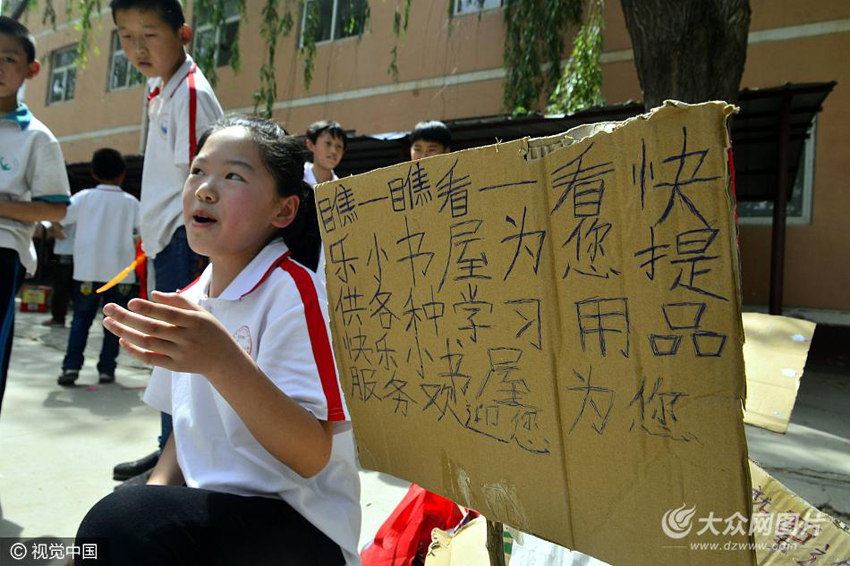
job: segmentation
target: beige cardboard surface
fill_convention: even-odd
[[[363,465],[419,484],[507,524],[614,564],[754,564],[753,550],[690,552],[688,542],[705,539],[677,527],[681,508],[722,517],[748,516],[750,489],[742,415],[744,379],[735,233],[728,190],[726,120],[733,107],[720,103],[691,106],[676,103],[619,125],[608,124],[580,142],[576,133],[540,140],[521,140],[407,163],[317,186],[317,201],[323,237],[334,349]],[[721,539],[746,544],[749,536],[736,530]]]
[[[773,478],[751,460],[753,514],[752,529],[759,566],[804,566],[809,565],[850,566],[850,528],[814,508]],[[486,525],[477,525],[474,521],[453,535],[438,529],[434,530],[426,566],[473,565],[486,566],[490,563],[486,550]],[[556,547],[538,547],[534,560],[551,566],[572,563],[571,557]],[[515,548],[517,558],[521,563],[525,557],[522,545]]]
[[[452,533],[435,528],[432,532],[432,541],[425,560],[425,566],[458,566],[489,565],[489,556],[486,546],[487,527],[485,517],[479,517]]]
[[[850,533],[847,525],[843,525],[828,515],[819,511],[784,486],[751,461],[750,465],[753,498],[752,525],[759,525],[754,531],[759,566],[850,566]]]
[[[816,324],[808,321],[786,317],[755,313],[743,313],[743,323],[746,340],[744,346],[744,355],[747,389],[744,422],[776,432],[786,433]]]

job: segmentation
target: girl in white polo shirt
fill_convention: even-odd
[[[313,271],[318,258],[319,235],[312,190],[302,181],[303,161],[297,143],[272,121],[238,117],[221,120],[202,136],[183,193],[184,217],[191,249],[210,258],[210,264],[198,280],[179,294],[154,293],[155,303],[134,298],[127,310],[113,304],[105,306],[105,326],[120,337],[121,344],[132,356],[156,366],[144,398],[147,403],[174,416],[174,431],[147,485],[118,490],[95,505],[81,523],[77,540],[104,537],[110,544],[96,561],[83,559],[80,563],[181,565],[360,564],[356,548],[360,529],[359,483],[348,416],[342,397],[330,346],[324,290]]]

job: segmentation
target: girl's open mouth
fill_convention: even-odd
[[[217,222],[217,220],[209,216],[202,213],[196,213],[192,216],[194,223],[204,225],[211,224]]]

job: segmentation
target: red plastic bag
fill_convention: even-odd
[[[416,564],[424,564],[424,559],[431,541],[431,533],[434,528],[449,530],[456,526],[464,516],[462,510],[452,501],[428,491],[413,483],[404,498],[380,528],[371,544],[361,552],[362,566],[410,566]]]

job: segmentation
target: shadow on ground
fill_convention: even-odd
[[[124,388],[117,382],[109,385],[63,387],[59,390],[49,392],[43,403],[45,408],[68,408],[85,409],[98,416],[117,416],[129,414],[133,409],[144,405],[142,400],[143,390],[134,388]]]

